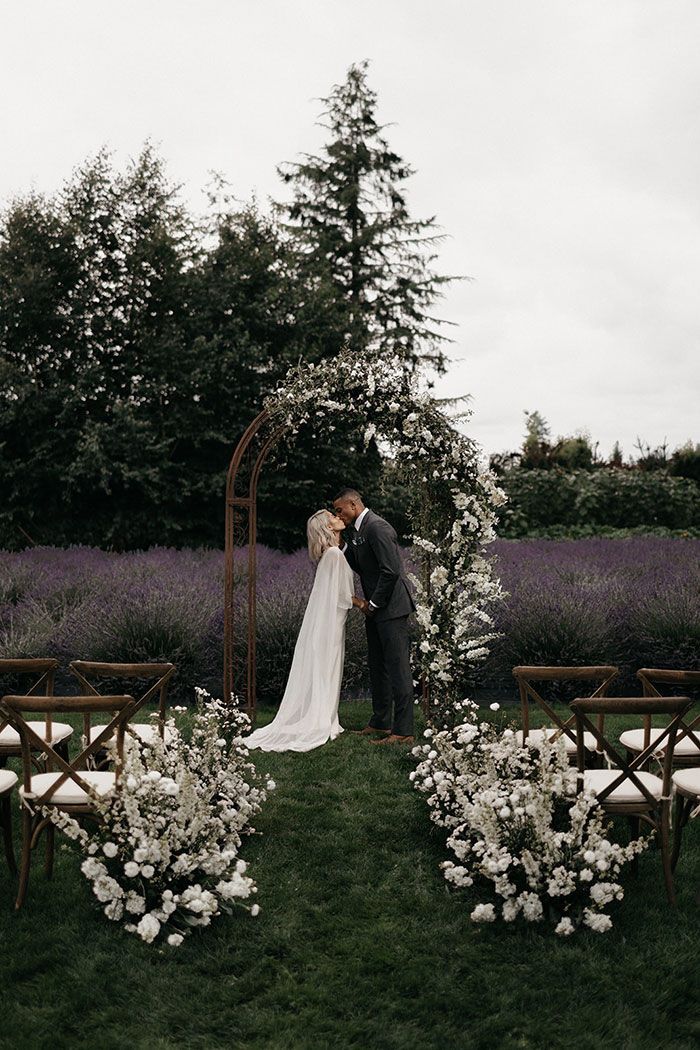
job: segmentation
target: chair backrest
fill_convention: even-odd
[[[23,770],[23,782],[25,797],[33,797],[35,804],[41,805],[64,783],[70,779],[90,795],[94,795],[93,788],[80,777],[80,770],[85,771],[87,764],[91,758],[116,731],[117,757],[114,782],[118,783],[123,757],[125,726],[134,713],[135,701],[130,695],[38,697],[6,695],[0,701],[0,714],[10,722],[20,735]],[[42,740],[25,717],[26,713],[48,712],[80,714],[103,712],[116,712],[104,730],[91,743],[88,739],[81,753],[71,760],[67,760],[50,745]],[[32,796],[31,781],[33,773],[32,750],[41,749],[46,755],[46,771],[61,770],[60,774],[41,797]]]
[[[589,681],[595,686],[589,696],[596,697],[605,696],[610,685],[619,674],[618,668],[610,665],[572,666],[541,666],[519,665],[513,668],[512,673],[518,684],[520,700],[523,737],[527,738],[529,731],[529,700],[533,701],[543,710],[559,730],[558,736],[565,734],[575,743],[576,737],[573,728],[575,719],[573,713],[565,720],[553,709],[549,701],[543,697],[533,683],[538,682],[558,683],[576,681]],[[605,724],[601,714],[600,726],[601,732]]]
[[[69,664],[69,670],[77,679],[87,694],[97,696],[101,695],[93,682],[100,679],[121,680],[131,683],[140,680],[152,683],[135,701],[134,713],[138,712],[151,698],[158,694],[158,727],[162,737],[164,732],[168,685],[176,669],[173,663],[111,663],[75,660]],[[84,720],[84,730],[87,740],[90,735],[90,717],[88,713]]]
[[[24,677],[34,680],[26,692],[27,696],[35,695],[42,691],[44,696],[52,696],[54,691],[55,675],[60,663],[57,659],[49,658],[23,659],[0,659],[0,676],[10,675]],[[51,712],[46,712],[45,717],[46,738],[49,742],[51,738],[52,721]],[[8,725],[7,720],[0,715],[0,732]]]
[[[679,729],[686,728],[683,718],[693,705],[693,701],[687,697],[594,697],[578,698],[570,704],[576,721],[577,759],[578,771],[581,776],[585,770],[586,749],[584,745],[584,732],[590,732],[595,735],[598,747],[620,770],[620,775],[598,793],[598,800],[603,803],[606,797],[626,780],[630,779],[649,804],[656,806],[658,802],[637,775],[652,756],[663,747],[663,801],[670,799],[674,747]],[[661,735],[647,748],[628,759],[620,754],[598,726],[593,724],[586,715],[593,714],[599,719],[601,715],[640,715],[645,716],[662,715],[666,717],[667,723]]]
[[[677,686],[684,690],[688,688],[695,689],[700,689],[700,671],[673,669],[651,668],[641,668],[635,673],[641,684],[644,696],[660,696],[665,694],[659,691],[658,686],[665,688]],[[651,735],[651,716],[644,716],[643,721],[644,734],[643,745],[645,749],[649,746]],[[689,727],[693,730],[700,726],[700,713],[690,722]]]

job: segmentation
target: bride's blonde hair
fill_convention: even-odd
[[[321,558],[325,550],[331,546],[335,545],[334,533],[328,526],[331,515],[328,510],[323,509],[314,513],[307,521],[307,536],[309,556],[312,562],[317,563]]]

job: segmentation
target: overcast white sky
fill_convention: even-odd
[[[638,436],[654,445],[667,439],[671,447],[700,437],[696,407],[700,334],[700,139],[700,2],[684,0],[118,0],[0,0],[0,201],[32,187],[52,192],[87,155],[108,144],[121,164],[149,137],[156,143],[189,202],[199,210],[211,169],[225,173],[238,197],[282,195],[274,165],[320,146],[319,101],[355,60],[371,59],[370,76],[392,144],[416,169],[409,198],[415,216],[435,215],[449,237],[441,251],[441,270],[473,277],[452,287],[439,311],[456,324],[452,364],[439,392],[474,395],[471,433],[491,452],[520,445],[524,410],[539,409],[556,435],[587,428],[607,455],[617,437],[629,454]]]

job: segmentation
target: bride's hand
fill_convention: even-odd
[[[364,599],[359,598],[353,595],[352,599],[352,603],[354,607],[358,608],[364,613],[366,613],[369,607],[369,603]]]

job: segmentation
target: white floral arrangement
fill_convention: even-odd
[[[69,814],[48,808],[43,811],[70,837],[79,842],[85,857],[81,867],[108,919],[122,924],[124,929],[148,943],[164,940],[177,947],[194,928],[208,926],[214,918],[239,903],[255,917],[260,911],[258,903],[246,904],[258,891],[254,881],[247,873],[247,863],[238,856],[243,836],[254,832],[251,822],[275,785],[270,779],[265,784],[250,761],[243,737],[251,722],[235,703],[225,704],[199,689],[188,739],[173,719],[168,719],[166,739],[144,748],[127,735],[120,791],[95,803],[101,822],[87,831]]]
[[[567,936],[583,926],[602,933],[613,925],[605,906],[624,897],[618,878],[622,868],[649,845],[648,835],[622,846],[609,841],[603,810],[593,795],[577,791],[577,770],[569,766],[564,741],[531,740],[520,746],[512,730],[502,731],[492,723],[478,720],[478,707],[467,700],[458,705],[464,721],[450,729],[425,729],[425,742],[412,751],[420,762],[410,777],[417,789],[426,795],[432,821],[450,832],[446,843],[456,859],[442,863],[445,879],[455,887],[471,887],[477,892],[488,886],[491,900],[478,903],[470,914],[473,922],[494,922],[499,915],[508,923],[521,916],[527,922],[551,921],[558,935]]]
[[[484,556],[484,547],[495,538],[496,508],[506,500],[492,473],[483,463],[478,445],[459,431],[440,403],[423,388],[398,357],[393,362],[345,352],[321,364],[306,364],[290,372],[282,386],[264,403],[274,424],[293,437],[302,426],[311,425],[320,433],[331,433],[340,412],[345,420],[354,418],[364,433],[365,445],[374,439],[389,450],[405,476],[413,499],[412,517],[416,530],[411,542],[424,560],[425,572],[411,578],[416,590],[418,637],[417,658],[430,689],[431,703],[443,711],[453,702],[457,678],[485,657],[495,636],[490,608],[503,596],[499,582],[493,578],[491,562]]]

